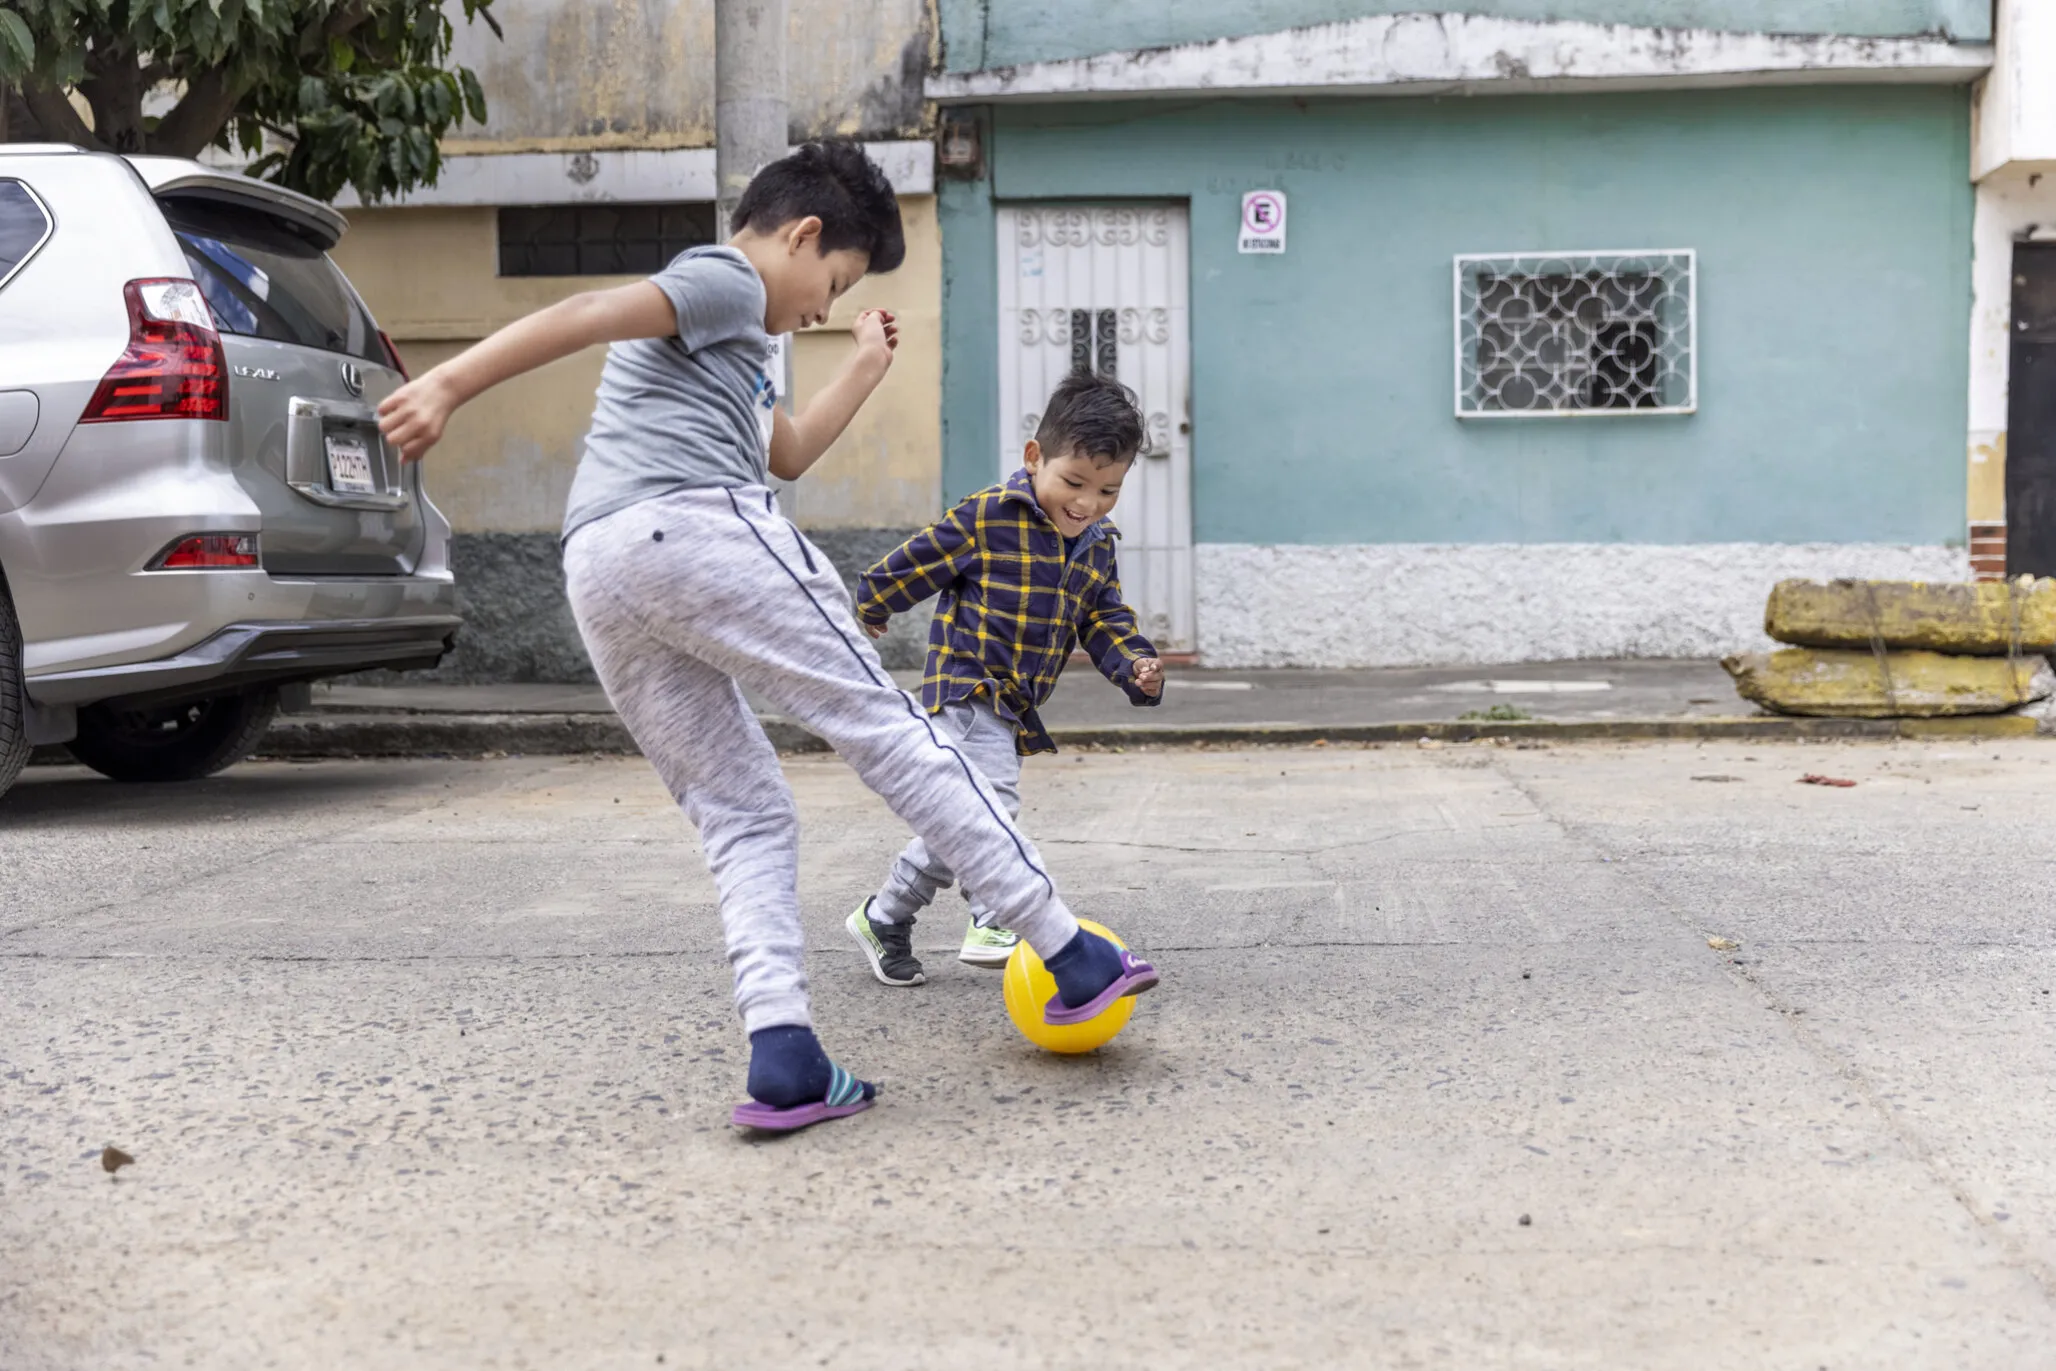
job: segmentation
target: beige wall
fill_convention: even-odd
[[[900,319],[902,340],[893,371],[850,429],[788,497],[788,513],[807,527],[900,527],[926,523],[938,513],[940,497],[940,245],[932,196],[907,196],[900,200],[909,244],[906,264],[894,274],[865,280],[842,302],[827,327],[800,336],[794,350],[795,397],[800,404],[829,377],[847,351],[849,322],[859,310],[877,305],[892,309]],[[515,318],[578,291],[612,285],[629,278],[498,278],[495,211],[488,209],[359,209],[335,254],[416,375]],[[533,532],[558,527],[604,356],[595,348],[493,391],[458,413],[425,471],[429,492],[460,532]]]

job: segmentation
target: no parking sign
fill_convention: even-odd
[[[1242,216],[1238,247],[1239,253],[1283,254],[1286,250],[1286,197],[1282,191],[1258,190],[1246,192],[1242,200]]]

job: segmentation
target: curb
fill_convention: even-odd
[[[1972,739],[2024,738],[2038,734],[2037,720],[2020,714],[1933,719],[1850,719],[1764,715],[1760,716],[1628,720],[1431,722],[1346,725],[1293,724],[1160,726],[1078,726],[1051,730],[1060,746],[1083,748],[1245,746],[1350,743],[1468,742],[1493,740],[1555,742],[1626,741]],[[611,754],[636,755],[639,750],[617,717],[607,714],[352,714],[287,716],[275,723],[254,755],[272,758],[313,758]],[[789,719],[765,716],[760,721],[774,746],[785,755],[827,751],[823,741]]]
[[[314,758],[612,754],[639,755],[639,749],[617,717],[611,714],[363,714],[296,716],[276,720],[253,755],[262,758]],[[825,751],[827,745],[806,730],[783,719],[760,719],[775,748],[782,753]]]

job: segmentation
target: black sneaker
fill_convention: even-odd
[[[911,987],[925,983],[925,974],[921,964],[911,951],[912,923],[901,924],[881,923],[870,918],[871,899],[867,899],[846,919],[846,928],[865,955],[877,980],[886,985],[896,987]]]

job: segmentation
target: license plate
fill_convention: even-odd
[[[350,434],[323,435],[331,489],[338,493],[361,494],[378,493],[372,472],[370,451],[364,437]]]

